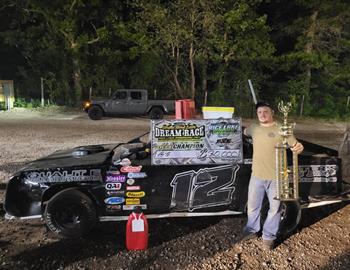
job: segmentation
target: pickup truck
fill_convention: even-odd
[[[152,100],[148,99],[148,94],[147,90],[141,89],[119,89],[114,92],[109,98],[95,99],[90,101],[84,102],[83,107],[84,111],[88,113],[89,118],[93,120],[100,120],[103,116],[126,115],[148,115],[152,119],[162,119],[165,113],[167,114],[174,112],[175,108],[175,100]]]

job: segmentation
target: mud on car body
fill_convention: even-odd
[[[59,151],[30,163],[14,175],[8,182],[4,207],[8,218],[43,218],[50,230],[61,237],[78,237],[89,232],[98,221],[111,221],[126,220],[135,206],[141,207],[148,218],[173,217],[187,217],[241,214],[245,212],[248,187],[251,171],[252,147],[251,139],[243,135],[243,163],[194,165],[151,165],[150,144],[141,142],[140,137],[126,143],[111,145],[96,145],[79,147],[69,150]],[[299,222],[301,208],[316,206],[318,201],[341,200],[339,196],[344,193],[341,176],[341,163],[337,151],[303,141],[305,149],[299,158],[300,188],[300,202],[283,202],[283,215],[280,233],[287,233],[294,229]],[[317,197],[317,203],[312,199]]]

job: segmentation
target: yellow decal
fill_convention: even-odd
[[[137,198],[141,198],[145,196],[145,192],[143,191],[139,191],[137,192],[126,192],[126,196],[129,197]]]
[[[126,205],[140,204],[140,199],[136,198],[126,198]]]

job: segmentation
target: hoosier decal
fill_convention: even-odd
[[[201,169],[197,172],[193,170],[176,174],[170,184],[173,189],[172,196],[171,206],[177,210],[186,210],[191,211],[198,209],[230,204],[232,200],[233,193],[235,189],[234,185],[236,176],[239,169],[239,165],[225,165],[217,167]]]
[[[117,174],[119,175],[107,175],[106,181],[109,182],[125,182],[126,180],[126,176],[124,175]]]

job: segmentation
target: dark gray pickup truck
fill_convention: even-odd
[[[139,89],[119,89],[114,92],[111,97],[107,98],[94,99],[90,101],[84,102],[83,108],[89,115],[90,119],[95,120],[100,120],[104,116],[127,115],[148,115],[152,119],[163,119],[164,114],[168,114],[174,112],[175,108],[175,100],[152,100],[148,99],[148,94],[147,90]]]

